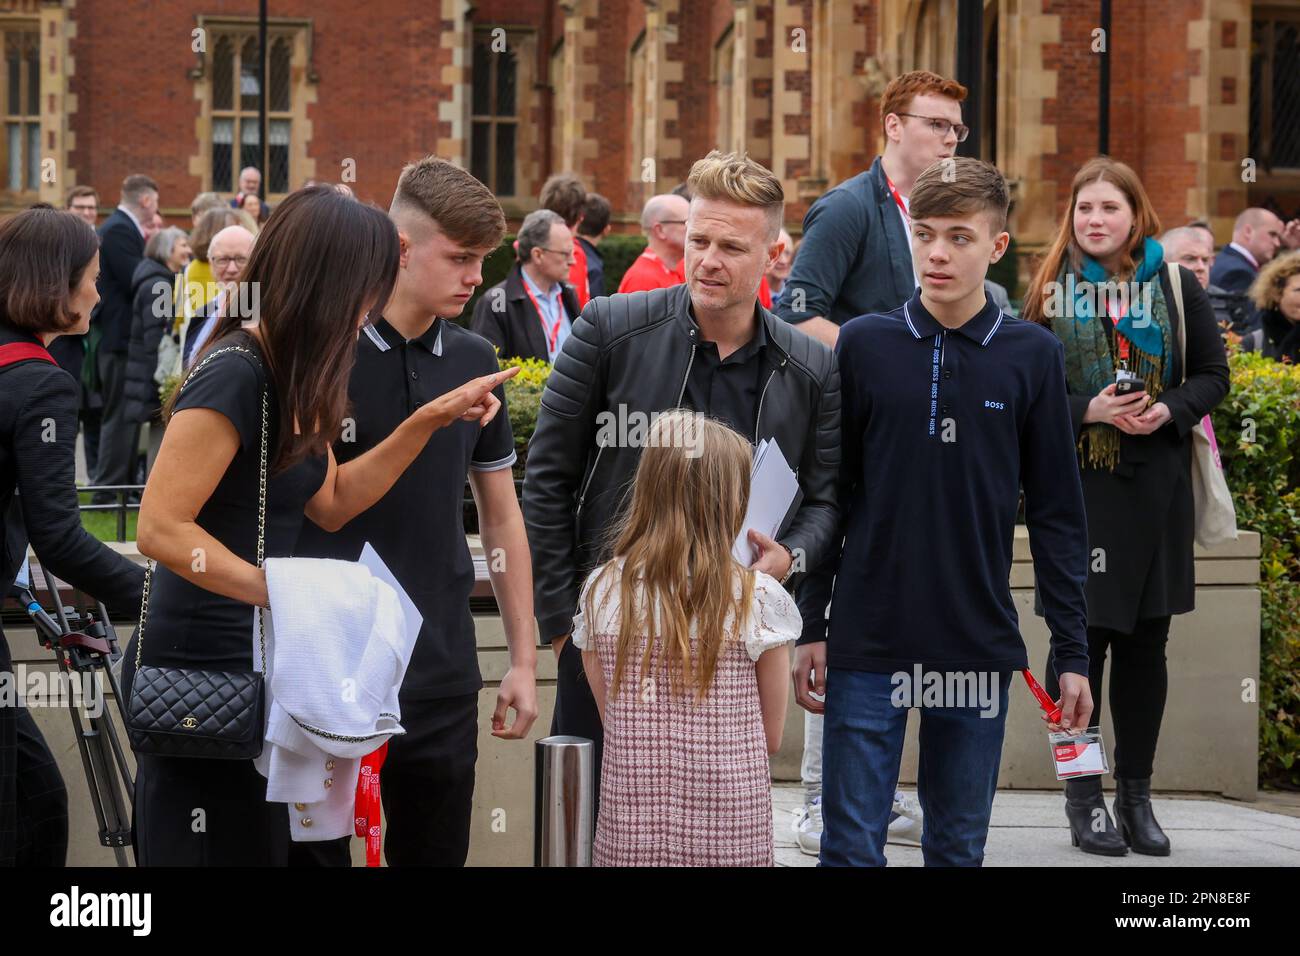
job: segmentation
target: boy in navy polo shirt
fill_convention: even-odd
[[[487,427],[461,421],[438,431],[382,500],[332,534],[306,521],[295,554],[355,560],[369,541],[417,606],[424,620],[400,692],[402,734],[391,739],[381,774],[381,793],[386,821],[385,854],[388,865],[463,865],[467,857],[479,732],[480,673],[470,599],[476,573],[465,539],[462,504],[467,472],[477,508],[483,546],[509,649],[510,666],[497,691],[491,733],[501,739],[525,738],[537,714],[531,558],[512,473],[516,450],[503,391],[496,388],[503,407]],[[430,156],[403,169],[389,212],[400,239],[401,267],[393,296],[361,332],[349,386],[350,416],[334,449],[338,461],[350,460],[385,440],[412,409],[499,367],[494,347],[484,339],[447,319],[459,314],[480,282],[483,258],[500,244],[506,225],[499,203],[482,183],[452,163]],[[319,844],[293,844],[291,864],[348,865],[347,839]]]
[[[837,346],[842,382],[842,553],[809,575],[799,590],[806,625],[794,665],[797,700],[810,711],[825,713],[821,861],[824,865],[885,865],[884,848],[909,707],[921,709],[918,791],[926,821],[921,846],[926,865],[980,866],[998,774],[1010,678],[1028,663],[1009,586],[1014,527],[1022,485],[1035,570],[1060,679],[1063,728],[1085,728],[1093,708],[1087,680],[1086,617],[1087,530],[1066,393],[1062,347],[1044,328],[1009,317],[987,299],[983,284],[987,268],[1007,250],[1008,188],[996,167],[970,158],[949,158],[920,174],[911,196],[911,243],[920,288],[899,310],[854,318],[842,327]],[[825,694],[824,705],[808,694]]]

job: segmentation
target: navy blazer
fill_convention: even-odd
[[[145,241],[135,222],[122,209],[116,209],[100,227],[98,233],[100,244],[100,273],[97,285],[101,300],[92,314],[92,320],[103,332],[99,347],[103,351],[125,353],[128,348],[132,314],[133,276],[144,254]]]
[[[772,311],[787,322],[797,323],[819,315],[839,325],[858,315],[888,312],[900,307],[911,296],[915,288],[910,242],[889,187],[879,156],[869,169],[835,186],[812,204],[803,223],[803,238],[790,275]]]
[[[603,264],[603,258],[599,253],[596,245],[585,236],[578,236],[577,238],[586,253],[589,297],[593,298],[606,295]]]
[[[205,328],[210,324],[220,319],[220,311],[216,307],[219,299],[214,298],[196,310],[193,316],[189,319],[185,329],[182,356],[182,371],[188,371],[192,360],[196,341]],[[208,340],[212,339],[209,334]]]
[[[1224,247],[1217,255],[1210,275],[1211,284],[1231,293],[1245,294],[1258,273],[1258,269],[1236,249],[1229,245]]]
[[[909,237],[889,188],[879,157],[868,170],[838,185],[814,202],[804,221],[803,239],[790,276],[771,310],[786,321],[795,323],[821,316],[839,325],[859,315],[887,313],[901,307],[914,293],[916,284]],[[985,279],[987,297],[1004,312],[1011,310],[1006,288]],[[795,298],[795,289],[803,289],[802,310]]]
[[[469,328],[497,347],[500,358],[535,358],[546,363],[550,361],[546,335],[536,309],[532,303],[525,287],[520,263],[516,262],[504,280],[485,291],[476,303]],[[561,283],[561,299],[572,326],[581,312],[572,285]]]

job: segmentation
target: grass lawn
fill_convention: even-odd
[[[101,541],[118,541],[117,527],[118,515],[112,511],[92,512],[82,511],[81,516],[82,524],[89,532]],[[127,512],[126,541],[135,540],[138,512],[133,510]],[[91,496],[87,493],[79,493],[79,498],[82,504],[89,504]]]

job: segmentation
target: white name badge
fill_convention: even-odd
[[[1099,727],[1092,727],[1083,733],[1049,733],[1048,738],[1057,778],[1061,780],[1090,775],[1100,775],[1109,771],[1108,760]]]

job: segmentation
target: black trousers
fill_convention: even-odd
[[[101,426],[101,410],[97,408],[92,411],[82,410],[81,417],[84,455],[87,475],[93,480],[97,474],[99,446]]]
[[[127,366],[127,352],[101,352],[97,356],[104,405],[101,419],[96,470],[92,475],[95,484],[104,485],[129,484],[134,478],[134,466],[139,429],[138,424],[128,419],[125,389]]]
[[[1112,657],[1109,697],[1115,737],[1113,744],[1114,776],[1129,779],[1151,778],[1167,693],[1168,682],[1166,648],[1171,617],[1165,616],[1139,620],[1132,634],[1099,627],[1088,627],[1089,681],[1095,709],[1090,723],[1100,724],[1102,708],[1101,692],[1108,649]],[[1061,693],[1050,651],[1046,667],[1047,691],[1055,700]]]
[[[66,789],[57,765],[34,721],[25,707],[0,705],[0,867],[27,866],[61,867],[65,865],[68,840],[68,802]]]
[[[386,827],[384,839],[385,860],[389,866],[432,866],[463,867],[468,855],[478,739],[478,693],[456,697],[402,702],[402,724],[408,733],[391,738],[379,781]],[[330,841],[290,844],[290,866],[349,866],[352,836]]]
[[[134,813],[134,838],[137,866],[228,866],[267,867],[286,866],[289,840],[289,814],[286,804],[266,801],[267,782],[249,760],[226,760],[162,757],[137,753]]]
[[[603,726],[597,706],[583,667],[581,650],[574,646],[572,640],[566,640],[557,663],[557,681],[556,698],[551,729],[551,735],[569,735],[593,740],[593,789],[594,797],[593,818],[599,807],[600,782],[603,751]]]

